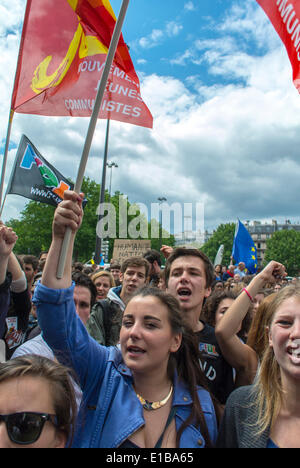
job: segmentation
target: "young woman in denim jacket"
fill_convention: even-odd
[[[194,340],[194,336],[183,324],[179,306],[174,298],[158,290],[146,289],[138,293],[128,304],[124,313],[120,339],[121,350],[115,347],[102,347],[91,338],[75,312],[71,279],[72,254],[75,235],[82,222],[82,197],[75,193],[67,191],[63,202],[57,207],[53,224],[53,239],[40,284],[36,287],[34,301],[37,306],[38,316],[44,339],[53,350],[60,361],[75,368],[83,393],[73,447],[139,447],[143,448],[158,447],[169,447],[200,448],[213,446],[217,436],[217,423],[214,405],[209,393],[204,389],[203,376],[199,367],[198,347]],[[64,274],[60,280],[56,276],[58,261],[66,227],[71,228],[72,232]]]

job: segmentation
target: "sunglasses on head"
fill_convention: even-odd
[[[55,415],[51,415],[46,413],[26,412],[21,412],[17,413],[5,415],[0,415],[0,423],[5,422],[8,435],[11,441],[16,444],[23,445],[27,445],[32,444],[38,440],[40,436],[46,421],[50,421],[57,427],[57,419]]]

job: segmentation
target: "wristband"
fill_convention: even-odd
[[[255,302],[254,301],[252,297],[246,288],[243,288],[242,292],[243,290],[247,295],[251,302]]]

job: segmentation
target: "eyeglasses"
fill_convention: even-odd
[[[46,421],[50,421],[57,427],[57,419],[55,415],[51,415],[46,413],[26,412],[21,412],[17,413],[5,415],[0,415],[0,423],[5,422],[8,435],[11,441],[16,444],[23,445],[27,445],[32,444],[38,440],[40,436]]]

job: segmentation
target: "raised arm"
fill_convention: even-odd
[[[55,212],[52,227],[52,241],[46,261],[41,281],[43,285],[53,289],[64,289],[70,287],[72,282],[71,273],[72,275],[72,258],[75,236],[77,231],[80,227],[83,215],[82,204],[83,196],[71,191],[64,191],[64,199],[58,206]],[[70,241],[63,276],[60,280],[56,276],[61,249],[65,233],[68,227],[72,229],[71,241]]]
[[[83,215],[82,208],[82,197],[74,192],[66,191],[64,195],[64,200],[58,206],[54,215],[52,234],[52,241],[44,268],[41,282],[36,285],[33,301],[36,306],[39,324],[41,328],[43,337],[59,361],[68,366],[73,367],[83,390],[98,381],[100,375],[104,373],[109,352],[106,348],[99,346],[89,335],[83,323],[77,314],[74,302],[74,289],[71,276],[73,247],[75,235],[81,224]],[[67,226],[72,229],[72,236],[66,260],[65,268],[62,279],[57,279],[57,269],[64,236]],[[96,367],[93,363],[98,362]]]
[[[2,222],[0,225],[0,285],[5,281],[7,270],[9,259],[10,256],[17,240],[17,236],[15,232],[10,228],[6,227]]]
[[[259,274],[255,276],[245,290],[243,290],[227,311],[222,319],[217,325],[215,331],[217,338],[223,354],[228,363],[238,371],[245,371],[249,380],[249,384],[255,373],[258,361],[255,351],[247,345],[242,342],[237,335],[242,321],[246,315],[252,300],[263,286],[268,282],[275,282],[276,277],[282,277],[287,276],[283,265],[272,260]]]
[[[166,259],[171,255],[174,249],[173,248],[173,247],[165,245],[162,245],[161,249],[160,250],[160,251],[163,255],[165,258]]]
[[[12,252],[9,257],[8,266],[8,270],[12,275],[12,280],[15,281],[22,281],[23,285],[23,291],[25,290],[27,286],[27,282],[25,274],[21,267],[19,262],[13,252]]]
[[[17,236],[11,228],[7,228],[1,221],[0,228],[0,339],[4,338],[5,328],[5,322],[10,302],[10,284],[11,278],[7,276],[7,269],[9,258],[11,254],[17,239]]]

